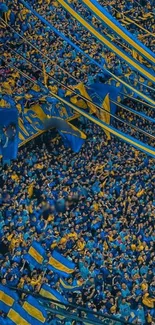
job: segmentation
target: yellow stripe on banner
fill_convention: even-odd
[[[25,128],[23,124],[23,122],[21,118],[18,119],[19,127],[23,132],[26,136],[29,136],[29,134]]]
[[[24,136],[20,133],[22,132],[19,132],[19,139],[23,141],[25,140]]]
[[[82,131],[77,128],[72,124],[68,122],[67,122],[70,127],[74,130],[80,133],[81,140],[82,139],[86,139],[87,137]],[[72,133],[71,132],[71,134],[72,134]],[[73,135],[74,135],[74,134],[73,133]]]
[[[125,61],[129,63],[135,69],[141,74],[142,74],[147,78],[154,82],[155,82],[155,77],[150,73],[141,67],[138,62],[135,62],[124,53],[123,53],[113,44],[109,41],[102,35],[96,30],[87,22],[78,14],[63,0],[57,0],[73,17],[77,20],[90,32],[99,40],[104,44],[109,47],[112,51],[118,55]]]
[[[42,256],[37,252],[35,248],[31,246],[28,252],[30,256],[31,255],[39,264],[42,264],[43,262],[43,256]]]
[[[84,84],[83,83],[82,81],[81,83],[80,83],[75,86],[74,85],[74,89],[78,89],[81,95],[85,97],[86,98],[91,101],[91,99],[88,93],[87,92],[87,91]],[[87,102],[87,104],[90,109],[90,113],[96,113],[96,107],[93,103]]]
[[[24,302],[23,307],[28,314],[33,317],[39,321],[44,324],[46,320],[41,311],[27,302]]]
[[[152,63],[155,63],[155,58],[154,58],[143,48],[133,40],[124,32],[114,23],[105,15],[93,4],[92,4],[90,0],[83,0],[84,3],[100,18],[109,26],[120,36],[128,43],[137,50],[140,54],[145,56],[148,60],[152,61]]]
[[[0,291],[0,301],[1,301],[7,305],[11,307],[13,305],[14,301],[14,299],[8,295],[6,294],[2,291]]]
[[[43,121],[46,117],[47,119],[47,116],[44,112],[40,105],[39,104],[35,104],[31,106],[31,112],[32,110],[41,121]]]
[[[60,307],[61,309],[65,309],[66,307],[63,305],[59,304],[61,303],[57,303],[61,301],[53,295],[53,294],[48,291],[44,289],[41,289],[39,293],[40,295],[46,298],[54,300],[54,303],[52,300],[52,304],[53,304]]]
[[[60,302],[53,294],[48,291],[44,289],[41,289],[39,293],[41,295],[46,298],[47,298]]]
[[[16,310],[11,309],[10,310],[7,316],[17,325],[32,325],[28,322],[15,311]]]
[[[63,272],[65,272],[69,274],[73,273],[75,271],[73,270],[72,270],[67,267],[60,262],[55,259],[52,257],[50,257],[49,260],[49,264],[53,267]]]
[[[65,289],[70,289],[77,288],[77,286],[73,286],[65,283],[61,278],[60,281],[60,282]]]

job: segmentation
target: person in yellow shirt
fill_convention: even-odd
[[[76,245],[78,251],[83,251],[85,247],[86,244],[83,237],[81,237],[77,240]]]
[[[142,303],[147,307],[152,309],[155,308],[155,298],[152,298],[150,297],[148,292],[146,291],[143,296],[142,299]]]
[[[40,274],[39,277],[37,273],[33,273],[32,277],[30,281],[30,283],[32,286],[33,287],[39,284],[40,284],[42,277]]]
[[[15,180],[16,182],[20,179],[19,178],[15,171],[14,171],[11,176],[12,180]]]

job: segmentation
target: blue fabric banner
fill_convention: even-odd
[[[62,277],[66,277],[65,278],[69,277],[73,273],[75,268],[75,264],[67,258],[62,255],[58,252],[54,250],[51,257],[49,258],[48,267],[51,270],[57,273]]]
[[[84,143],[84,139],[77,137],[72,134],[71,134],[64,132],[60,132],[59,130],[59,133],[61,136],[63,140],[65,147],[69,148],[70,147],[75,153],[79,152],[81,148]]]
[[[31,296],[28,296],[28,297],[24,303],[23,306],[24,310],[28,313],[31,319],[31,323],[34,325],[41,325],[46,324],[47,314],[46,310],[45,309],[38,301],[38,300]]]
[[[38,268],[42,268],[44,259],[45,257],[45,250],[37,241],[33,241],[33,242],[30,248],[29,249],[28,253],[24,256],[25,260],[35,267]]]
[[[94,103],[99,104],[97,105],[102,106],[102,103],[106,95],[109,94],[110,100],[117,101],[117,98],[121,90],[121,85],[120,87],[116,87],[106,84],[99,83],[95,83],[88,88],[88,93],[90,96],[93,102]],[[110,105],[110,113],[114,115],[116,112],[116,106],[115,104],[111,102]]]
[[[19,299],[18,295],[13,291],[6,287],[7,286],[0,285],[0,310],[6,313],[8,312],[16,300],[17,301]]]
[[[43,284],[39,293],[42,297],[54,300],[56,304],[60,306],[61,305],[57,303],[60,302],[66,304],[67,304],[67,300],[56,290],[52,288],[48,285],[47,284]],[[41,302],[41,299],[40,300]]]
[[[22,325],[22,324],[26,325],[30,325],[31,323],[31,319],[29,315],[19,304],[15,303],[14,304],[12,307],[9,311],[8,315],[7,315],[10,320],[11,324],[14,325]]]
[[[86,137],[86,135],[77,128],[75,127],[70,123],[61,118],[55,117],[51,117],[53,118],[46,119],[44,122],[44,129],[46,130],[52,128],[56,128],[59,133],[63,139],[65,147],[71,147],[71,149],[75,152],[79,152],[82,146],[85,141]]]
[[[18,113],[16,109],[13,109],[3,108],[1,109],[0,110],[0,155],[2,155],[4,160],[16,159],[17,158],[18,148]]]
[[[130,45],[135,48],[135,50],[139,51],[140,54],[143,54],[143,51],[146,59],[149,59],[150,62],[154,64],[155,54],[141,42],[132,34],[125,28],[120,24],[118,20],[117,20],[103,7],[95,0],[91,0],[91,5],[95,5],[91,8],[90,7],[88,1],[83,1],[95,15],[97,15],[102,22],[109,28],[112,29],[113,33],[117,34],[122,38]],[[105,19],[103,19],[97,14],[96,10],[97,8],[100,12],[100,14],[102,13],[104,18],[104,16],[108,19],[106,24]],[[116,31],[116,28],[112,28],[113,24],[112,27],[109,22],[108,24],[109,21],[113,23],[118,28]],[[95,8],[93,12],[93,10],[94,6]],[[131,41],[132,39],[132,43],[131,45]]]
[[[0,324],[3,325],[12,325],[12,321],[7,318],[0,317]]]
[[[79,284],[75,285],[70,285],[62,278],[60,278],[60,287],[61,287],[63,291],[76,292],[80,292],[82,290],[82,286],[77,285]]]

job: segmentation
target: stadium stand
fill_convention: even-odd
[[[155,325],[155,231],[154,227],[155,209],[155,167],[153,158],[115,136],[106,132],[98,125],[78,114],[71,108],[70,103],[78,106],[95,120],[96,115],[102,120],[98,112],[89,110],[90,104],[76,88],[82,82],[88,92],[93,84],[108,87],[115,87],[116,96],[115,100],[110,97],[111,108],[108,125],[154,149],[155,141],[154,70],[154,64],[144,58],[99,19],[87,6],[89,2],[76,0],[64,2],[109,41],[133,60],[129,63],[121,56],[101,42],[64,8],[63,1],[47,0],[30,0],[29,5],[41,16],[41,20],[31,10],[26,8],[23,0],[5,0],[0,2],[1,16],[1,63],[0,76],[2,92],[0,100],[0,111],[14,109],[18,110],[19,139],[18,143],[20,147],[17,158],[7,164],[3,161],[0,170],[0,325],[10,325],[14,324],[23,325],[62,325],[109,324],[113,325],[130,324]],[[154,16],[155,0],[141,1],[100,1],[100,4],[145,46],[154,54]],[[76,118],[73,128],[77,128],[88,136],[78,153],[68,147],[55,130],[45,132],[44,120],[53,116],[59,119],[71,120]],[[78,49],[57,34],[62,32]],[[103,96],[96,105],[102,106]],[[69,105],[62,103],[61,98],[67,100]],[[73,97],[65,97],[68,90]],[[115,113],[111,110],[114,101]],[[51,28],[50,23],[57,31]],[[129,88],[134,87],[135,92]]]

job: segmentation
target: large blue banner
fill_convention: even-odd
[[[0,155],[2,155],[4,160],[16,159],[18,151],[18,113],[16,109],[3,108],[1,109],[0,110]]]
[[[109,94],[110,99],[114,101],[117,101],[117,98],[122,88],[122,86],[116,87],[106,84],[99,83],[95,83],[91,85],[90,85],[88,89],[88,92],[90,96],[92,99],[92,101],[100,106],[102,106],[103,101],[106,95]],[[110,103],[110,110],[111,114],[115,114],[116,110],[116,106],[114,103]]]

